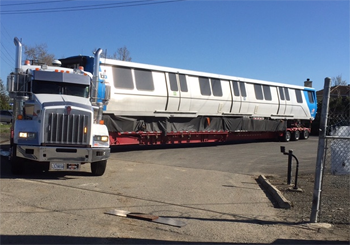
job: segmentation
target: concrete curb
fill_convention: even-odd
[[[274,186],[270,183],[264,175],[260,175],[258,178],[258,181],[269,194],[271,194],[272,198],[276,201],[279,207],[279,208],[290,209],[291,207],[291,202],[287,200],[279,190]]]

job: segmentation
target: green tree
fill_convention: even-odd
[[[6,90],[3,82],[1,78],[0,80],[0,104],[1,110],[7,110],[11,108],[10,103],[9,105],[10,99]]]

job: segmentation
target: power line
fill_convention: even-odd
[[[11,6],[22,5],[20,6],[27,5],[44,4],[50,4],[56,2],[62,2],[75,1],[77,0],[55,0],[51,1],[38,1],[34,2],[18,3],[14,3],[4,4],[0,4],[1,7]]]
[[[11,65],[8,60],[6,60],[5,61],[4,56],[1,56],[0,58],[6,63],[8,64],[6,65],[10,65],[8,66],[12,67],[15,65]]]
[[[7,35],[7,36],[9,39],[7,40],[11,40],[12,38],[5,27],[1,21],[0,25],[1,23],[1,28],[4,29],[4,30]],[[4,32],[1,32],[1,36],[3,37],[4,35],[3,34]]]
[[[27,10],[29,9],[15,10],[1,11],[0,14],[6,15],[13,14],[29,14],[38,13],[36,14],[42,13],[63,12],[83,11],[90,10],[94,10],[110,8],[116,8],[129,7],[140,6],[151,5],[169,3],[175,2],[186,1],[187,0],[167,0],[163,1],[145,0],[141,0],[137,1],[132,1],[110,4],[89,5],[81,6],[73,8],[72,7],[52,8],[37,9]]]
[[[75,11],[89,9],[99,9],[95,7],[99,7],[101,8],[106,7],[110,7],[126,4],[133,4],[135,3],[152,1],[154,0],[139,0],[135,1],[132,1],[115,3],[101,4],[85,5],[74,7],[62,7],[58,8],[56,7],[52,8],[32,9],[13,10],[3,11],[3,13],[10,12],[15,12],[13,11],[20,12],[24,12],[33,13],[33,11],[35,11],[34,13],[48,12],[52,12],[52,10],[55,10],[55,12],[61,12],[61,10],[69,11],[72,9]]]
[[[12,56],[7,50],[3,44],[4,43],[0,42],[2,47],[4,48],[1,50],[5,50],[6,52],[13,61],[15,61],[15,60]],[[5,54],[5,53],[4,52],[4,54]]]

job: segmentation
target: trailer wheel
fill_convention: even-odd
[[[291,134],[290,131],[286,131],[283,136],[283,141],[285,142],[289,142],[291,138]]]
[[[104,161],[92,162],[91,165],[91,171],[94,176],[102,176],[104,173],[106,168],[107,160],[102,160]]]
[[[23,167],[24,167],[22,162],[21,159],[16,156],[16,152],[17,146],[16,144],[13,144],[11,148],[10,156],[9,161],[11,166],[11,170],[12,174],[18,175],[19,174],[23,174]]]
[[[308,130],[304,130],[302,134],[301,135],[301,139],[308,139],[309,138],[309,134],[310,134]]]
[[[293,132],[295,133],[292,134],[292,140],[294,141],[298,141],[300,137],[300,131],[297,130]]]

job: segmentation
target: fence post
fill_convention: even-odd
[[[293,154],[293,150],[289,150],[288,157],[288,168],[287,172],[288,170],[287,177],[287,185],[290,185],[291,184],[292,172],[292,162]]]
[[[312,207],[310,219],[310,222],[317,223],[320,204],[321,191],[324,165],[325,151],[325,143],[327,123],[329,102],[330,96],[331,78],[327,77],[324,82],[324,86],[322,106],[320,125],[320,127],[317,156],[316,165],[315,178],[313,196],[312,203]]]

